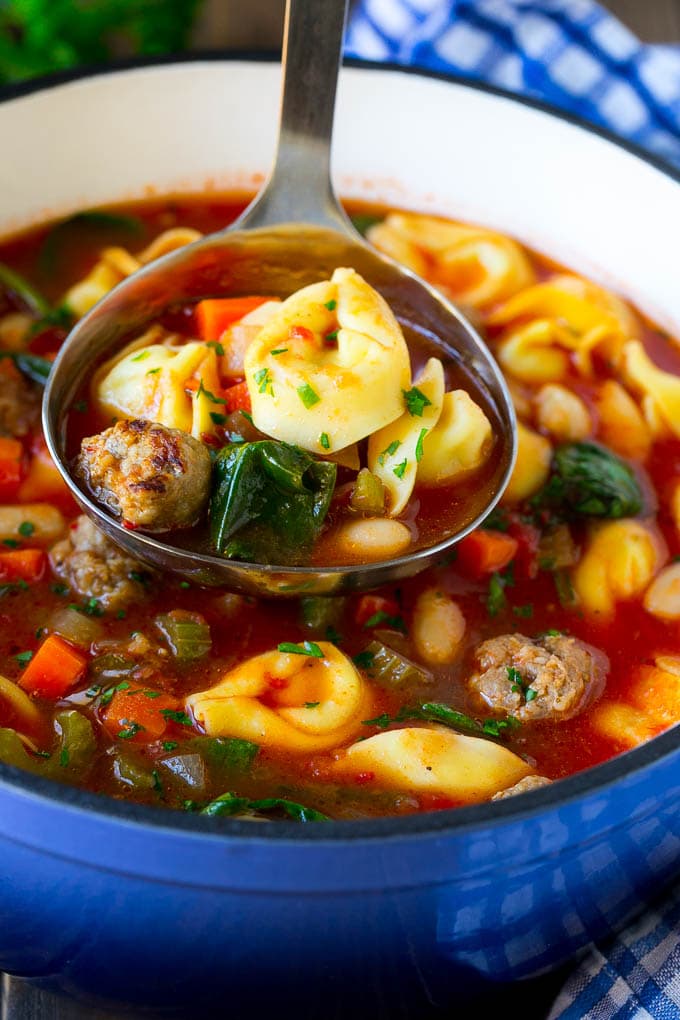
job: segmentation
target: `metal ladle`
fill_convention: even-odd
[[[44,399],[43,424],[49,451],[83,511],[119,546],[136,559],[199,584],[220,586],[256,595],[330,594],[373,587],[412,576],[440,559],[487,515],[501,496],[516,458],[517,430],[512,402],[501,374],[479,335],[452,304],[421,280],[369,246],[355,230],[337,201],[330,179],[330,153],[337,81],[340,66],[347,4],[344,0],[288,0],[283,48],[283,88],[278,149],[273,170],[263,190],[233,225],[165,256],[130,276],[99,302],[73,329],[53,366]],[[456,360],[484,393],[502,449],[490,489],[492,496],[486,504],[475,508],[465,526],[432,547],[418,549],[393,560],[335,567],[290,567],[244,563],[173,546],[143,532],[126,530],[82,490],[71,476],[66,449],[67,413],[92,366],[161,314],[169,305],[213,295],[258,293],[285,296],[307,284],[328,278],[338,266],[351,266],[383,295],[401,322],[414,326],[423,336],[435,338],[445,355]]]

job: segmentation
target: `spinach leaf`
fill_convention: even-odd
[[[39,316],[48,316],[52,311],[50,304],[34,285],[19,273],[0,262],[0,287],[19,298],[30,312]]]
[[[219,738],[199,737],[189,742],[189,747],[204,756],[208,764],[220,770],[247,772],[259,750],[259,745],[247,740],[236,738]]]
[[[78,213],[56,224],[45,238],[38,257],[38,266],[42,273],[49,274],[54,271],[70,242],[84,236],[90,235],[104,239],[122,235],[131,236],[139,236],[143,231],[143,225],[137,217],[107,212],[103,210],[87,210]]]
[[[394,722],[402,722],[410,720],[420,720],[438,723],[459,732],[473,734],[477,736],[499,738],[505,732],[521,725],[515,717],[509,716],[505,719],[487,719],[481,722],[442,703],[428,702],[419,705],[403,706],[392,719],[387,714],[365,721],[363,725],[374,725],[384,728]]]
[[[201,810],[201,814],[213,817],[249,814],[268,814],[272,812],[282,812],[298,822],[329,821],[328,817],[320,812],[296,802],[276,797],[253,800],[227,792],[214,800]]]
[[[378,223],[382,222],[383,217],[365,213],[351,215],[351,220],[356,230],[364,237],[370,228]]]
[[[555,451],[550,478],[544,487],[531,502],[536,506],[550,508],[568,520],[577,517],[591,517],[615,519],[638,514],[643,506],[642,492],[633,472],[626,463],[608,450],[589,442],[576,442],[563,445]]]
[[[227,445],[217,456],[214,466],[214,484],[210,510],[212,539],[217,551],[226,557],[263,563],[295,564],[303,560],[318,534],[328,511],[335,483],[336,465],[328,462],[317,462],[303,450],[282,442],[267,440],[257,442]]]
[[[19,352],[13,355],[13,359],[20,372],[27,377],[40,385],[45,385],[53,364],[49,360],[39,356],[24,352]]]

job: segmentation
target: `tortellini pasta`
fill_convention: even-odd
[[[483,308],[509,297],[533,283],[535,277],[528,259],[518,244],[511,239],[484,228],[447,222],[428,216],[405,213],[391,213],[386,219],[369,230],[367,236],[374,245],[420,275],[424,275],[448,291],[457,302],[476,308]]]
[[[422,457],[418,465],[417,479],[420,484],[431,486],[450,484],[482,465],[487,460],[492,447],[493,437],[491,424],[483,411],[464,390],[455,390],[445,393],[441,413],[434,429],[424,437]]]
[[[620,383],[614,380],[606,380],[599,388],[595,396],[595,404],[599,421],[598,436],[604,444],[625,457],[643,460],[647,457],[651,446],[652,436],[649,426],[637,405],[631,396]]]
[[[146,248],[136,256],[121,247],[108,247],[101,252],[99,260],[85,278],[71,287],[62,298],[61,304],[67,307],[77,317],[82,317],[107,293],[124,279],[145,265],[167,253],[194,241],[202,236],[198,231],[185,227],[177,227],[166,231],[160,235]]]
[[[337,268],[331,280],[306,287],[287,298],[251,343],[245,354],[245,371],[255,425],[266,434],[316,453],[337,452],[397,419],[404,411],[403,391],[410,386],[410,364],[408,351],[400,326],[383,298],[352,269]]]
[[[418,390],[430,402],[420,409],[421,413],[416,415],[407,410],[395,421],[371,435],[368,444],[368,467],[382,482],[389,498],[389,513],[394,516],[399,515],[405,508],[411,495],[425,450],[425,442],[440,418],[444,399],[444,373],[441,360],[430,358],[415,383]]]
[[[567,354],[571,354],[575,367],[584,377],[593,375],[592,355],[598,349],[613,367],[619,365],[624,342],[637,337],[639,330],[635,315],[623,301],[605,289],[575,275],[562,274],[524,290],[513,297],[488,317],[488,326],[512,328],[501,340],[498,353],[499,361],[506,370],[526,381],[557,381],[562,378],[568,366]]]
[[[500,790],[508,788],[532,772],[532,768],[518,756],[503,746],[488,740],[456,733],[442,727],[409,727],[384,732],[352,745],[340,756],[332,769],[339,775],[354,773],[372,774],[377,785],[388,788],[444,795],[461,802],[472,803],[485,800]]]
[[[213,688],[191,695],[186,702],[186,706],[209,736],[225,736],[246,739],[265,746],[300,754],[336,748],[356,735],[372,707],[370,691],[351,660],[330,643],[320,642],[317,646],[323,657],[278,651],[270,651],[249,659],[234,668]]]
[[[656,366],[649,357],[640,341],[632,341],[625,345],[623,353],[623,371],[627,382],[642,394],[650,406],[646,408],[648,415],[658,415],[661,420],[676,437],[680,438],[680,376],[666,372]],[[661,431],[657,422],[655,432]]]
[[[517,459],[503,497],[504,504],[519,502],[537,493],[548,479],[552,457],[552,448],[548,439],[518,421],[518,440]]]
[[[653,526],[638,520],[626,518],[592,526],[590,536],[580,560],[572,572],[572,583],[581,607],[588,613],[597,615],[606,620],[613,615],[617,602],[634,598],[644,592],[664,562],[666,551],[662,538]]]
[[[159,327],[153,327],[145,335],[132,343],[112,362],[107,363],[95,376],[92,385],[93,398],[104,416],[116,418],[142,418],[190,433],[197,439],[215,430],[211,414],[215,412],[214,394],[219,391],[220,384],[215,350],[202,342],[196,341],[179,346],[159,342],[165,335]]]

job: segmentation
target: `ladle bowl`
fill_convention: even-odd
[[[389,258],[373,250],[355,230],[334,195],[330,175],[330,153],[337,81],[340,66],[346,6],[345,0],[319,0],[312,6],[301,0],[288,0],[283,53],[283,89],[279,141],[274,167],[265,188],[230,228],[203,238],[156,261],[129,277],[106,296],[73,329],[52,368],[43,403],[43,426],[49,451],[81,508],[116,544],[141,562],[201,585],[223,586],[249,594],[268,595],[331,594],[374,587],[413,576],[441,558],[486,517],[500,499],[516,457],[517,429],[512,402],[504,381],[488,349],[472,326],[444,296]],[[326,567],[308,566],[286,567],[240,562],[169,544],[139,531],[130,531],[94,502],[72,477],[67,441],[68,412],[93,368],[172,306],[208,297],[258,293],[285,298],[300,287],[329,278],[340,265],[352,267],[383,295],[400,322],[439,347],[443,355],[458,363],[479,389],[500,447],[495,472],[483,497],[471,501],[461,527],[435,544],[386,561]]]

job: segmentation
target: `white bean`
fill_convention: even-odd
[[[351,557],[359,562],[368,561],[377,561],[395,557],[407,550],[411,543],[411,535],[409,529],[401,522],[387,518],[367,518],[347,522],[341,525],[336,532],[335,541],[338,549],[343,556]]]
[[[680,563],[674,563],[663,569],[657,576],[646,591],[644,598],[644,607],[651,614],[664,620],[676,620],[680,618]]]
[[[415,605],[412,623],[412,636],[417,653],[427,664],[438,665],[452,663],[457,656],[465,631],[466,624],[465,619],[457,603],[447,595],[431,587],[420,594]]]
[[[62,535],[65,527],[64,517],[58,509],[46,503],[29,504],[6,506],[0,506],[0,540],[28,538],[31,545],[49,545]],[[19,528],[26,523],[32,525],[33,529],[29,535],[23,535]]]

